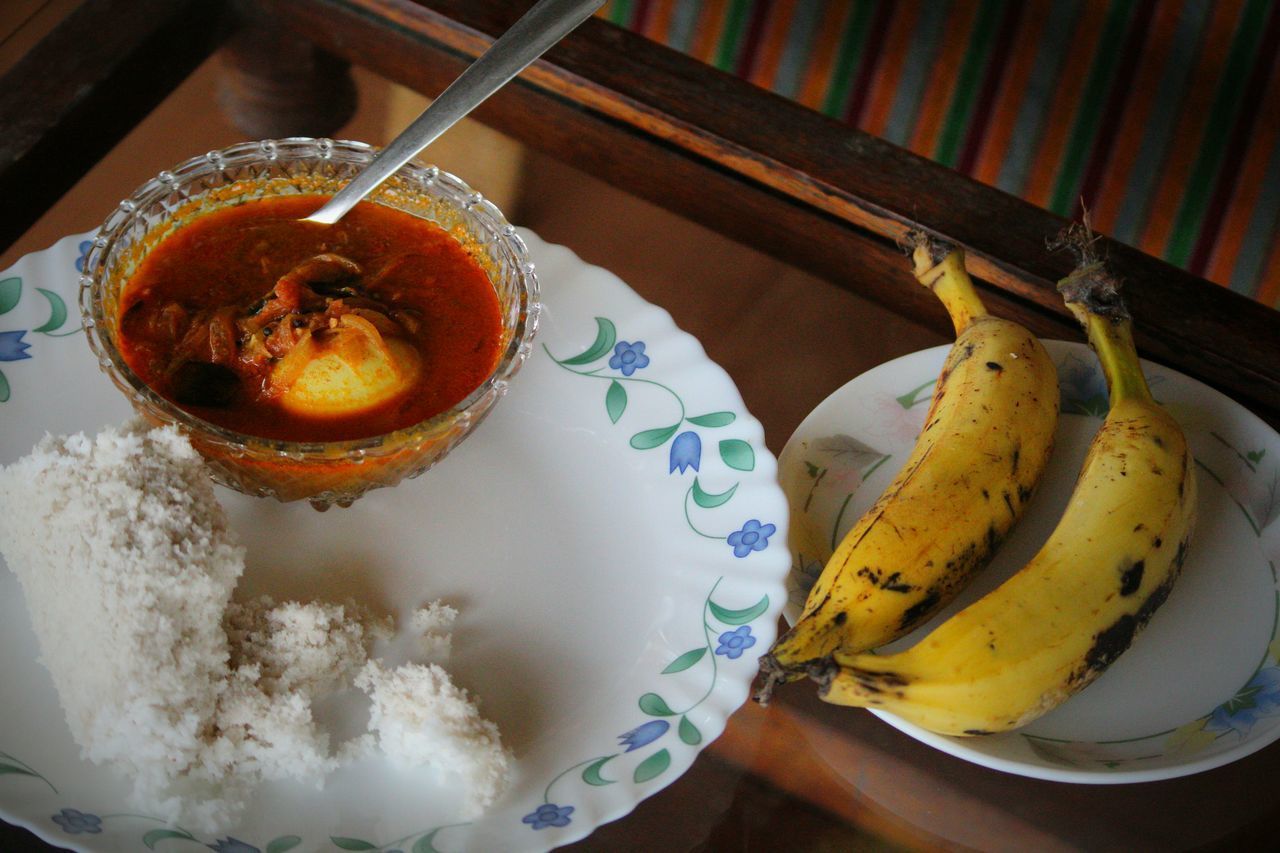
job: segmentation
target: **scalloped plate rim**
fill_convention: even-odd
[[[1280,740],[1280,718],[1272,717],[1259,733],[1230,748],[1177,764],[1144,769],[1101,771],[1034,763],[1014,757],[987,753],[975,747],[977,739],[952,737],[933,733],[884,710],[866,710],[909,737],[954,757],[997,771],[1041,780],[1081,784],[1118,784],[1165,780],[1207,771],[1237,761]],[[890,374],[914,371],[902,383],[904,387],[918,380],[922,374],[935,376],[952,345],[943,344],[903,355],[875,366],[842,385],[816,406],[791,435],[779,454],[780,476],[786,484],[785,471],[800,442],[810,437],[807,432],[824,411],[857,405],[862,387]],[[1143,358],[1143,370],[1174,378],[1199,394],[1216,410],[1241,418],[1250,428],[1267,437],[1270,448],[1280,455],[1280,436],[1260,418],[1224,394],[1180,372]],[[1084,342],[1042,339],[1056,364],[1069,354],[1085,359],[1096,369],[1096,357]],[[800,609],[790,597],[782,612],[786,624],[794,624]],[[1019,731],[993,736],[997,738],[1016,738]],[[796,577],[794,558],[791,579]]]
[[[683,570],[702,572],[711,591],[706,593],[706,600],[714,605],[711,597],[722,580],[724,589],[760,597],[761,604],[748,623],[728,622],[727,627],[738,626],[735,639],[733,631],[725,630],[729,640],[719,643],[723,653],[717,650],[715,638],[710,638],[705,657],[716,664],[705,699],[694,707],[702,712],[694,729],[702,734],[700,742],[691,744],[673,740],[676,735],[674,724],[659,734],[665,738],[666,765],[662,761],[650,762],[650,769],[660,766],[657,777],[643,781],[621,780],[604,789],[608,796],[586,797],[587,807],[579,809],[567,827],[548,827],[548,831],[513,828],[526,833],[511,844],[513,849],[543,850],[581,840],[598,827],[627,815],[642,801],[678,779],[706,747],[722,733],[729,717],[746,701],[756,671],[753,653],[742,654],[742,626],[746,625],[751,642],[765,648],[771,641],[786,594],[784,584],[789,559],[785,546],[787,516],[785,499],[776,479],[776,460],[764,444],[763,427],[747,410],[731,377],[718,365],[710,361],[700,343],[691,335],[678,328],[667,311],[646,301],[615,275],[604,268],[586,263],[567,247],[546,243],[528,229],[520,228],[519,232],[529,245],[531,258],[541,274],[543,268],[563,267],[567,272],[566,277],[578,276],[589,282],[601,304],[590,307],[603,313],[624,308],[630,312],[623,320],[642,320],[652,332],[651,340],[682,352],[682,361],[670,367],[665,376],[685,379],[698,386],[696,392],[719,400],[738,415],[729,429],[738,443],[751,445],[753,470],[736,472],[741,484],[732,495],[740,504],[765,518],[770,511],[775,514],[768,519],[776,525],[773,533],[764,535],[762,544],[748,555],[755,563],[735,575],[725,569],[749,564],[718,553],[712,559],[696,549],[683,565]],[[80,246],[91,234],[66,236],[46,249],[26,255],[5,272],[3,276],[44,274],[44,266],[56,260],[69,270]],[[87,846],[95,839],[84,835],[58,834],[51,822],[39,823],[33,818],[15,812],[3,799],[4,776],[0,776],[0,815],[8,822],[24,827],[52,843],[80,850],[105,849],[98,846]],[[533,360],[549,356],[543,344],[566,346],[578,345],[556,337],[547,321],[556,311],[557,285],[544,278],[542,282],[544,307],[541,329],[534,343],[535,352],[521,372],[534,375]],[[592,428],[611,443],[606,453],[621,455],[640,452],[626,446],[626,433],[610,427],[606,419],[602,426],[593,422]],[[651,477],[662,488],[675,473],[667,471],[665,444],[660,457],[656,454],[645,460],[655,463],[644,470],[643,477]],[[556,388],[569,396],[580,395],[573,376],[550,373],[564,384]],[[513,399],[534,380],[521,375],[516,380],[510,395]],[[508,400],[489,417],[490,423],[498,420],[516,404]],[[624,721],[610,721],[598,727],[602,730],[618,729],[613,734],[621,738]],[[129,844],[124,835],[110,835],[101,838],[117,844]],[[723,605],[719,613],[733,619],[744,619],[744,613],[736,614]],[[60,709],[54,709],[57,713],[57,724],[68,741]],[[75,306],[75,295],[61,284],[69,305]],[[710,464],[711,441],[702,460],[703,470]],[[626,733],[638,741],[651,736],[652,730],[644,734]],[[464,449],[481,441],[483,430],[465,445]],[[766,550],[768,535],[776,535],[775,547]],[[664,678],[679,679],[686,673],[674,671]],[[36,282],[50,288],[55,286],[37,277]],[[95,381],[107,383],[106,378],[95,372]],[[0,409],[15,406],[12,401],[0,404]],[[625,743],[613,746],[620,756]],[[318,837],[312,839],[313,845],[328,841]],[[16,589],[16,582],[11,573],[5,573]],[[47,812],[63,802],[59,801],[46,807]],[[35,321],[28,321],[28,330],[35,329]],[[556,370],[543,364],[544,373]],[[7,328],[0,315],[0,330]],[[689,547],[703,545],[700,538]],[[140,833],[131,836],[137,845]],[[443,841],[446,850],[455,846]],[[759,532],[753,542],[761,542]],[[657,622],[658,630],[667,623]],[[544,768],[549,774],[557,768]],[[730,546],[721,542],[727,553]],[[704,616],[709,611],[703,603]],[[679,476],[688,473],[681,468]],[[574,328],[575,335],[583,330]],[[312,849],[306,845],[299,849]]]

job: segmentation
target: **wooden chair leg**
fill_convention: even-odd
[[[250,14],[222,51],[218,97],[221,107],[233,124],[250,138],[257,139],[293,136],[329,137],[350,120],[357,107],[357,94],[349,63],[318,48],[312,43],[279,25],[266,15]]]

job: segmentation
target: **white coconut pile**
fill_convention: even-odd
[[[134,421],[94,436],[45,437],[28,456],[0,470],[0,551],[21,584],[44,664],[57,690],[72,735],[87,760],[114,767],[132,782],[132,804],[160,817],[209,832],[234,823],[258,782],[289,778],[322,786],[327,775],[346,761],[367,754],[373,742],[400,765],[435,767],[464,787],[466,819],[482,813],[510,783],[513,761],[494,724],[481,717],[475,699],[455,684],[440,662],[447,660],[456,610],[436,601],[416,612],[410,621],[419,654],[430,661],[388,668],[371,656],[375,641],[391,637],[395,626],[351,604],[232,600],[245,555],[215,495],[200,456],[176,430]],[[371,696],[370,733],[348,744],[333,744],[311,710],[318,698],[355,685]]]

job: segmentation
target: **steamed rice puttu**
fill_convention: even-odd
[[[379,748],[396,764],[405,768],[430,767],[463,790],[463,819],[469,820],[483,813],[506,789],[513,773],[514,758],[502,743],[497,725],[481,716],[476,700],[463,688],[455,684],[447,671],[437,664],[409,663],[390,669],[371,659],[355,678],[355,685],[368,694],[372,702],[369,729],[376,734]]]
[[[335,749],[313,715],[313,703],[324,694],[358,685],[372,696],[371,727],[384,751],[402,764],[435,766],[459,774],[466,786],[466,815],[481,813],[510,782],[513,764],[494,724],[480,717],[475,703],[436,662],[385,669],[370,658],[375,641],[391,639],[395,626],[354,604],[276,602],[265,596],[245,602],[232,600],[246,558],[216,498],[206,467],[188,441],[172,428],[153,429],[137,420],[95,436],[45,437],[28,456],[0,470],[0,553],[19,579],[45,667],[50,673],[73,737],[87,760],[111,766],[132,782],[130,804],[152,816],[208,833],[235,823],[260,781],[293,779],[321,787],[330,771],[367,753],[376,738],[367,734]],[[438,601],[419,609],[408,622],[417,636],[417,656],[443,662],[448,656],[456,610]]]
[[[0,470],[0,551],[18,578],[40,649],[40,660],[51,675],[73,737],[87,760],[112,766],[132,781],[131,804],[158,817],[208,831],[235,820],[253,786],[262,779],[291,778],[319,781],[334,765],[326,735],[317,729],[309,709],[316,678],[306,675],[301,686],[279,683],[278,672],[354,672],[365,663],[371,638],[330,605],[291,605],[274,617],[269,599],[231,607],[231,594],[244,568],[244,554],[216,497],[202,460],[183,436],[172,428],[152,429],[137,420],[90,437],[45,438],[24,458]],[[224,616],[235,626],[269,626],[238,638],[234,667]]]
[[[152,430],[136,420],[120,429],[106,429],[93,438],[78,434],[63,438],[45,437],[30,454],[0,472],[0,549],[19,580],[40,648],[40,660],[52,676],[72,734],[87,760],[120,766],[135,782],[140,801],[162,801],[175,780],[199,763],[203,734],[211,728],[226,674],[228,651],[221,618],[244,565],[244,553],[217,502],[202,462],[187,440],[174,429]]]

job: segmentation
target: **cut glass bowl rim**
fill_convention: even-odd
[[[176,424],[198,432],[202,439],[228,449],[260,454],[264,452],[299,461],[330,461],[347,456],[361,458],[401,452],[453,423],[471,417],[471,410],[493,392],[501,396],[530,353],[541,315],[538,280],[525,243],[499,208],[459,177],[437,167],[410,162],[395,173],[424,187],[440,186],[458,207],[475,217],[485,230],[509,246],[520,282],[521,310],[511,339],[490,375],[473,391],[449,409],[413,425],[367,437],[330,441],[294,441],[256,436],[221,427],[180,408],[153,390],[127,365],[115,345],[101,328],[103,321],[95,287],[116,244],[125,229],[138,218],[138,212],[181,186],[244,164],[286,161],[330,161],[361,166],[370,162],[380,149],[365,142],[324,138],[292,137],[239,143],[190,158],[144,182],[109,214],[94,236],[84,258],[79,284],[79,308],[89,344],[99,365],[136,407],[167,423]]]

